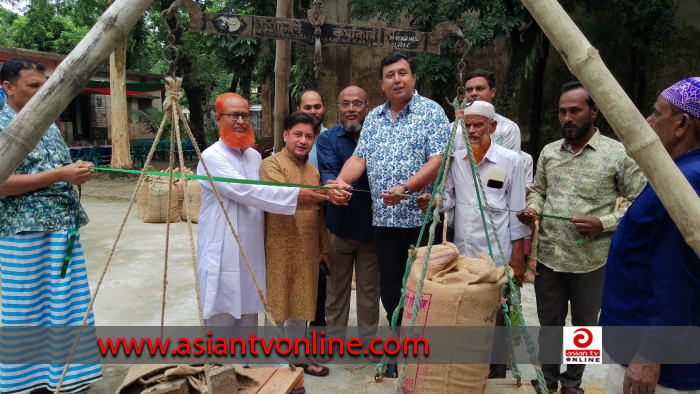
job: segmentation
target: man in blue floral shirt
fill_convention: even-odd
[[[367,170],[372,198],[373,225],[380,272],[380,296],[389,322],[400,301],[403,278],[409,247],[416,244],[423,216],[414,199],[406,199],[393,193],[410,194],[432,193],[432,183],[437,176],[449,134],[449,121],[442,108],[435,102],[419,95],[414,89],[416,79],[414,63],[399,52],[387,56],[381,61],[380,76],[381,87],[388,99],[385,104],[372,110],[366,118],[361,136],[353,155],[344,165],[336,181],[341,187],[348,187]],[[422,241],[427,240],[427,232]]]
[[[73,185],[82,185],[95,175],[88,162],[73,163],[66,145],[58,128],[52,124],[34,149],[0,188],[0,270],[2,286],[2,307],[0,311],[0,326],[75,326],[81,324],[91,298],[80,239],[76,237],[65,277],[60,276],[67,252],[70,234],[77,224],[84,225],[88,220]],[[0,393],[26,392],[34,390],[55,390],[63,370],[47,363],[55,364],[54,343],[43,343],[40,338],[29,348],[21,348],[22,357],[13,357],[14,364],[0,364]],[[8,99],[4,109],[0,112],[0,133],[5,129],[46,81],[45,66],[24,58],[8,59],[0,71],[0,77]],[[99,358],[94,346],[95,336],[82,335],[73,359],[81,362],[69,366],[62,388],[67,392],[83,391],[89,384],[101,378]],[[68,339],[60,347],[70,350],[73,339]],[[94,325],[91,313],[87,325]],[[68,353],[57,355],[63,361]]]

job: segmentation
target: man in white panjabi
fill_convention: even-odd
[[[445,188],[446,200],[442,211],[448,211],[454,208],[454,241],[461,255],[474,256],[478,253],[489,254],[489,244],[497,267],[506,264],[513,268],[514,278],[521,285],[526,270],[523,251],[524,238],[532,231],[518,220],[515,213],[525,207],[525,172],[521,155],[494,143],[491,138],[495,131],[497,124],[493,105],[485,101],[474,101],[464,111],[464,122],[466,133],[474,155],[475,167],[484,189],[481,191],[475,184],[467,148],[453,152],[453,161],[448,173]],[[477,194],[478,192],[482,203],[490,205],[495,228],[488,224],[488,239],[482,223],[482,215]],[[488,378],[505,378],[506,364],[492,363]],[[505,353],[505,339],[494,339],[492,353],[500,355]],[[425,212],[429,199],[419,199],[419,205]],[[499,313],[495,325],[503,326],[503,317]],[[504,255],[500,254],[496,241],[500,240]],[[429,197],[429,193],[422,196]]]
[[[514,269],[516,279],[520,282],[525,272],[524,258],[522,248],[524,237],[530,234],[531,230],[517,219],[515,213],[525,206],[525,173],[521,156],[517,153],[493,143],[490,137],[494,132],[497,122],[494,118],[495,113],[493,105],[484,101],[475,101],[464,110],[464,119],[467,130],[467,135],[473,151],[477,170],[481,179],[488,203],[492,208],[492,215],[496,226],[495,230],[488,224],[489,238],[497,266],[508,264]],[[443,207],[443,212],[454,208],[455,216],[455,243],[462,255],[473,256],[477,253],[488,253],[489,251],[483,225],[475,187],[467,149],[463,149],[453,153],[453,161],[448,173],[445,186],[446,200]],[[496,232],[503,248],[505,261],[501,256],[496,245]],[[427,209],[428,199],[419,199],[419,206]],[[483,195],[480,191],[481,203],[485,203]]]
[[[198,273],[203,316],[207,326],[258,326],[258,313],[265,311],[244,259],[208,180],[200,180],[202,195],[198,229]],[[317,202],[328,198],[315,190],[283,187],[251,185],[216,182],[216,186],[256,278],[264,292],[266,288],[266,270],[264,236],[264,211],[280,214],[294,215],[298,202]],[[233,93],[225,93],[217,97],[215,120],[220,128],[220,139],[202,153],[202,158],[212,176],[258,180],[262,157],[255,149],[248,149],[254,142],[254,134],[250,121],[249,103],[242,97]],[[207,175],[201,162],[197,168],[198,175]]]

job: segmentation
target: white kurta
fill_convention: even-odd
[[[455,152],[445,185],[446,199],[443,210],[455,209],[455,243],[462,255],[473,256],[477,253],[485,253],[489,252],[479,207],[470,165],[467,159],[467,149]],[[525,208],[525,192],[524,169],[521,156],[517,153],[492,143],[484,158],[477,166],[485,191],[488,202],[491,207],[518,211]],[[506,262],[510,262],[512,255],[512,241],[522,238],[532,232],[515,217],[517,213],[493,209],[492,214],[505,256]],[[505,176],[502,188],[495,188],[487,186],[489,179],[489,170],[494,168],[505,170]],[[487,227],[489,231],[489,237],[496,264],[500,266],[504,264],[497,246],[494,231],[486,215]]]
[[[202,187],[202,204],[200,210],[198,229],[198,274],[203,313],[205,319],[220,313],[229,313],[240,320],[242,314],[262,313],[263,306],[239,248],[208,180],[199,180]],[[295,213],[299,189],[295,188],[249,185],[216,182],[216,186],[260,286],[265,291],[266,278],[264,236],[264,211],[280,214],[291,215]],[[259,170],[262,159],[259,153],[253,149],[242,150],[228,147],[220,140],[202,153],[202,159],[213,176],[259,180]],[[197,168],[197,175],[207,175],[200,161]]]

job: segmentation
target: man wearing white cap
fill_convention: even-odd
[[[493,253],[494,260],[498,266],[508,264],[513,268],[515,279],[521,284],[526,270],[523,251],[523,238],[531,233],[530,228],[520,223],[515,213],[525,207],[525,175],[523,163],[519,154],[492,142],[491,136],[496,129],[495,111],[493,105],[484,101],[474,101],[464,111],[465,128],[473,153],[478,175],[484,188],[483,192],[475,185],[467,147],[453,153],[453,160],[448,173],[445,187],[446,195],[443,211],[454,209],[455,215],[455,233],[454,242],[463,256],[474,256],[478,253],[489,254],[489,242]],[[487,222],[488,242],[481,215],[477,194],[480,193],[482,204],[488,202],[494,220],[495,228]],[[489,378],[505,378],[505,364],[492,364]],[[494,354],[505,354],[505,339],[494,342]],[[423,210],[427,209],[429,199],[419,199],[418,202]],[[496,241],[500,240],[504,255],[500,254]],[[504,325],[500,314],[496,325]],[[422,195],[429,198],[429,194]]]
[[[525,272],[525,266],[522,246],[524,237],[530,233],[530,229],[519,221],[513,211],[519,211],[525,207],[525,190],[524,167],[520,156],[515,152],[493,143],[491,137],[496,128],[495,111],[493,105],[484,101],[475,101],[464,110],[464,120],[469,141],[472,147],[477,170],[483,185],[486,198],[481,197],[482,203],[486,200],[491,208],[496,228],[492,228],[488,225],[489,240],[492,246],[496,265],[510,264],[514,270],[517,281],[521,281]],[[453,160],[446,181],[446,199],[443,210],[455,209],[455,243],[462,255],[473,256],[477,253],[489,253],[477,196],[478,185],[475,187],[467,148],[453,152]],[[501,256],[496,245],[496,234],[501,242],[505,256]],[[422,199],[418,201],[422,208],[427,208],[428,200]]]

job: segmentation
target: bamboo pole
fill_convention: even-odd
[[[662,143],[604,64],[597,51],[589,42],[556,0],[522,0],[524,4],[563,58],[572,73],[576,75],[589,92],[599,108],[604,114],[625,147],[629,156],[635,160],[647,178],[683,235],[687,242],[699,256],[700,254],[700,199],[664,148]]]
[[[275,79],[275,90],[273,116],[273,129],[274,151],[279,152],[283,146],[283,137],[282,139],[284,121],[289,112],[289,87],[291,64],[291,41],[285,40],[276,40],[275,67],[274,66]],[[276,18],[291,18],[291,0],[277,0]]]
[[[21,162],[36,146],[47,129],[74,97],[82,90],[96,70],[116,47],[122,41],[126,38],[128,33],[152,2],[152,0],[116,0],[114,4],[108,8],[84,38],[78,43],[74,49],[60,64],[46,83],[27,104],[10,124],[0,134],[0,185],[2,185]]]

